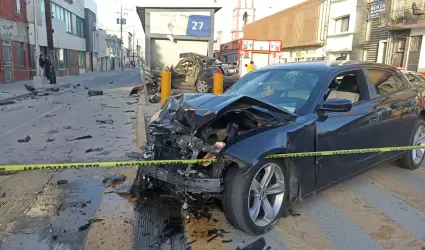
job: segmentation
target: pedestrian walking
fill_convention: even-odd
[[[249,65],[247,67],[247,71],[248,73],[253,71],[255,67],[254,63],[252,60]]]

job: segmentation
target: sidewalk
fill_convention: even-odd
[[[43,85],[46,89],[54,87],[62,87],[79,84],[100,77],[106,77],[122,72],[121,68],[116,70],[92,72],[90,72],[80,75],[73,75],[61,77],[57,77],[57,84],[53,85],[49,84],[49,80],[45,78],[43,80]],[[26,81],[22,81],[10,83],[0,84],[0,101],[12,100],[32,94],[25,89],[25,84],[32,86],[33,80],[28,80]],[[123,71],[135,70],[132,68],[128,68]]]

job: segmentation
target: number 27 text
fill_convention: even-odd
[[[191,22],[192,24],[192,30],[202,30],[204,23],[205,22],[201,22],[193,21]]]

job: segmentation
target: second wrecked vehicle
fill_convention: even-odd
[[[175,159],[209,159],[215,157],[226,160],[212,163],[146,166],[139,168],[136,192],[140,192],[140,188],[159,186],[168,190],[183,203],[198,204],[217,198],[221,200],[226,218],[235,227],[249,234],[261,234],[272,229],[281,215],[285,214],[296,199],[386,160],[400,160],[407,169],[417,169],[425,155],[423,150],[397,151],[392,152],[325,156],[311,156],[292,158],[266,158],[273,154],[414,145],[425,145],[425,129],[422,90],[413,88],[402,74],[393,67],[376,64],[345,62],[316,62],[275,65],[246,74],[223,95],[199,94],[183,94],[170,97],[162,107],[152,118],[148,127],[149,142],[145,154],[146,159],[162,160]],[[388,89],[388,77],[396,77],[401,84]],[[405,110],[402,119],[395,119],[400,112],[394,112],[401,109]],[[388,136],[389,129],[399,131],[393,136]]]

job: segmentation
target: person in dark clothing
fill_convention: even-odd
[[[42,77],[43,75],[44,68],[45,64],[45,59],[43,58],[43,54],[40,54],[39,57],[38,61],[39,63],[39,68],[40,66],[38,73],[38,75]]]
[[[45,76],[48,77],[46,78],[50,80],[50,68],[51,64],[49,59],[47,57],[44,61],[44,70]]]

